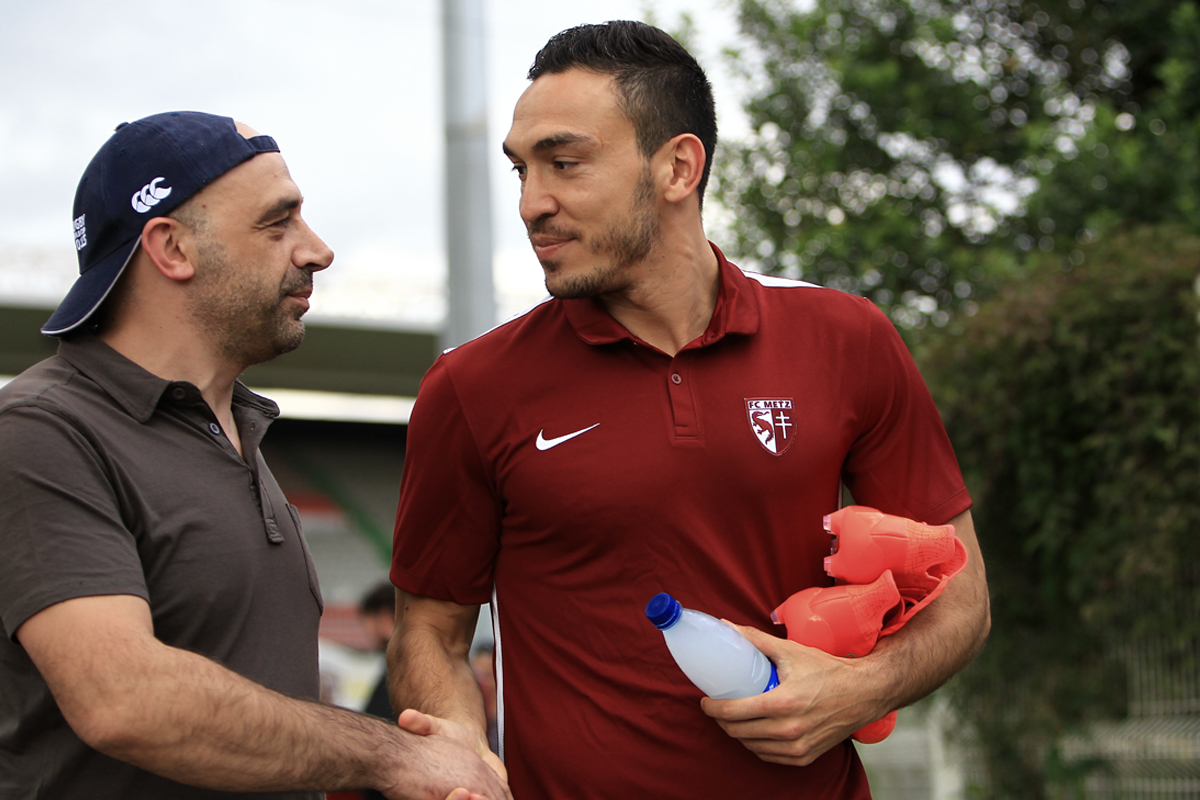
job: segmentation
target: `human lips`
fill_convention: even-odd
[[[296,301],[297,307],[292,313],[298,318],[307,313],[310,309],[310,304],[308,298],[311,293],[295,293],[287,295],[287,298]]]
[[[532,234],[528,237],[535,252],[539,259],[544,260],[551,258],[574,238],[547,234]]]
[[[302,306],[305,311],[310,307],[309,299],[313,291],[313,285],[311,279],[300,281],[295,281],[283,287],[284,296],[290,298],[297,300]]]

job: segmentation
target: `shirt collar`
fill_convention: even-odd
[[[720,282],[717,300],[712,317],[703,335],[686,346],[684,350],[712,345],[729,334],[752,335],[758,331],[760,319],[758,300],[752,289],[751,282],[740,269],[728,261],[718,247],[710,242],[712,249],[718,260]],[[562,300],[568,321],[579,337],[586,343],[593,345],[609,344],[625,340],[644,344],[613,318],[596,297]]]
[[[190,387],[198,397],[200,391],[190,383],[169,381],[154,375],[109,346],[92,333],[82,332],[59,341],[58,354],[101,388],[132,417],[142,424],[149,420],[168,389],[177,386]],[[233,403],[254,409],[270,420],[279,415],[278,407],[274,402],[251,391],[239,382],[234,384]]]

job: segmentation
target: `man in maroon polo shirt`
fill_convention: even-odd
[[[640,23],[618,22],[569,29],[550,40],[536,59],[503,147],[522,183],[521,212],[552,299],[437,360],[422,385],[410,425],[391,576],[400,593],[398,625],[390,647],[393,705],[410,731],[456,734],[486,757],[482,703],[466,659],[479,605],[490,601],[494,615],[502,763],[492,762],[521,800],[690,797],[867,798],[870,791],[849,734],[890,711],[927,695],[968,662],[986,637],[989,617],[984,572],[961,475],[932,400],[891,323],[868,300],[794,281],[746,274],[730,264],[704,234],[700,205],[717,137],[711,90],[698,64],[665,33]],[[970,555],[969,568],[920,616],[861,660],[840,659],[770,635],[769,611],[797,590],[829,583],[821,568],[830,543],[820,519],[837,508],[844,483],[858,503],[930,523],[951,522]],[[705,698],[682,676],[642,608],[657,591],[668,591],[684,604],[737,622],[778,667],[781,686],[759,697],[719,701]]]

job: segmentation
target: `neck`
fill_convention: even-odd
[[[670,356],[674,356],[688,344],[703,334],[710,322],[715,308],[719,289],[719,271],[717,258],[701,229],[700,235],[679,239],[674,244],[664,239],[643,262],[635,267],[641,278],[622,291],[601,296],[600,300],[612,316],[634,335]]]
[[[186,381],[196,386],[224,431],[240,454],[241,444],[232,413],[232,396],[234,383],[245,367],[229,363],[210,343],[176,320],[166,325],[151,319],[118,320],[99,334],[99,338],[123,356],[157,377],[170,381]]]

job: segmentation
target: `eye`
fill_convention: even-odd
[[[518,178],[522,180],[525,178],[526,172],[526,167],[521,164],[513,164],[512,171],[517,174]]]
[[[291,225],[295,218],[295,214],[289,212],[280,218],[269,223],[267,227],[277,229],[286,229]]]

